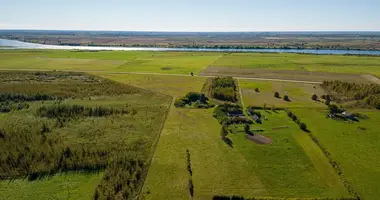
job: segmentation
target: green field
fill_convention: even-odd
[[[142,193],[142,199],[181,199],[188,198],[188,176],[186,168],[186,149],[190,150],[196,199],[206,199],[216,195],[242,195],[247,197],[262,196],[285,197],[340,197],[348,195],[339,179],[320,150],[305,133],[299,130],[293,122],[283,113],[275,114],[268,114],[269,123],[256,126],[268,130],[264,133],[274,139],[275,143],[267,146],[261,146],[246,140],[242,133],[230,135],[235,148],[228,147],[220,138],[220,126],[212,116],[212,109],[207,110],[189,109],[180,109],[172,107],[159,141]],[[199,80],[194,77],[178,77],[154,75],[117,75],[101,75],[108,78],[175,96],[181,96],[191,91],[201,91],[204,79]],[[272,131],[271,128],[285,125],[291,128],[276,131]],[[284,169],[282,163],[296,162],[299,164]],[[167,80],[168,89],[164,91],[162,87]],[[157,80],[157,85],[151,82]],[[313,190],[308,189],[312,185]],[[298,178],[302,176],[302,181]]]
[[[189,76],[191,72],[198,73],[208,67],[230,67],[227,69],[261,69],[270,73],[274,70],[319,71],[345,73],[369,73],[380,76],[380,57],[329,55],[308,55],[281,53],[241,53],[143,52],[101,51],[97,52],[44,50],[0,50],[0,70],[59,70],[85,71],[96,76],[81,73],[49,72],[58,75],[52,77],[43,73],[14,72],[11,79],[5,72],[0,71],[0,94],[8,93],[32,95],[41,92],[61,98],[28,102],[29,108],[17,110],[17,102],[0,101],[1,109],[12,103],[13,111],[0,113],[0,131],[17,135],[16,139],[10,144],[0,132],[0,175],[4,178],[0,182],[0,199],[67,199],[69,193],[69,199],[92,199],[99,187],[118,188],[104,176],[111,160],[94,159],[90,161],[103,166],[86,172],[63,168],[54,169],[51,176],[29,181],[27,177],[37,171],[42,173],[48,165],[39,160],[29,168],[23,164],[24,154],[17,154],[35,148],[39,150],[33,154],[26,153],[32,160],[52,146],[57,148],[58,155],[68,147],[80,151],[87,148],[94,153],[105,150],[115,160],[119,159],[118,155],[142,158],[144,165],[142,175],[132,193],[137,195],[141,186],[140,199],[189,199],[186,150],[190,151],[194,195],[194,199],[210,199],[215,195],[237,195],[247,197],[301,198],[337,198],[350,196],[341,179],[328,160],[335,160],[343,172],[344,177],[363,200],[377,199],[380,194],[376,186],[380,184],[379,114],[377,110],[369,110],[348,108],[348,112],[357,112],[368,115],[369,119],[361,119],[357,122],[349,123],[326,118],[327,108],[325,103],[311,100],[313,93],[319,97],[327,92],[315,84],[237,79],[239,104],[243,106],[264,106],[291,109],[332,156],[327,157],[321,148],[282,111],[259,111],[269,120],[263,120],[263,124],[252,124],[251,129],[272,140],[271,144],[257,144],[247,139],[242,126],[231,125],[228,137],[232,142],[232,149],[220,138],[221,126],[213,116],[213,109],[193,109],[177,108],[170,104],[176,97],[182,97],[189,92],[200,92],[209,77]],[[99,106],[117,109],[129,109],[128,114],[118,114],[99,117],[85,116],[61,122],[58,118],[39,117],[37,110],[44,106],[56,106],[62,104],[70,106],[77,105],[94,108]],[[29,170],[8,170],[7,166],[16,163]],[[121,170],[112,174],[116,178],[128,174]],[[7,162],[7,155],[15,156],[15,162]],[[46,124],[49,131],[47,136],[42,133]],[[48,146],[43,143],[43,137],[52,142]],[[288,95],[291,101],[283,101],[283,95]],[[147,74],[126,74],[122,72],[134,72]],[[273,97],[276,91],[280,93],[280,98]],[[12,176],[8,177],[5,173],[7,169]],[[38,136],[28,137],[35,132]],[[9,148],[15,153],[8,153]]]
[[[311,99],[312,94],[315,94],[319,97],[325,93],[319,85],[313,84],[294,83],[262,81],[244,80],[240,80],[240,87],[246,106],[252,105],[253,106],[262,106],[265,104],[269,107],[273,106],[282,107],[325,107],[325,104],[321,102],[315,101]],[[288,95],[290,102],[283,100],[283,95]],[[275,98],[274,95],[275,92],[279,92],[281,98]],[[259,92],[254,91],[258,87]]]
[[[212,52],[155,52],[133,51],[126,52],[118,51],[100,51],[96,52],[52,50],[0,50],[0,69],[30,69],[63,70],[96,71],[161,73],[174,74],[188,74],[191,72],[198,73],[209,66],[224,67],[250,68],[288,70],[311,71],[333,72],[346,73],[369,73],[380,76],[380,57],[360,56],[328,55],[308,55],[284,53],[229,53],[231,54]]]
[[[319,110],[309,109],[305,110],[301,109],[294,109],[294,111],[300,119],[306,123],[311,131],[331,154],[332,158],[340,165],[345,176],[359,194],[362,199],[376,199],[380,196],[380,192],[377,187],[380,183],[380,164],[379,160],[380,156],[380,147],[377,142],[380,141],[380,131],[379,127],[380,115],[378,111],[374,110],[350,110],[348,111],[357,112],[367,115],[370,119],[363,119],[356,123],[351,124],[326,118],[327,112],[323,110]]]
[[[283,70],[319,71],[326,72],[353,73],[371,73],[380,77],[380,57],[353,56],[337,55],[308,55],[284,53],[233,53],[224,56],[210,66],[223,67],[252,68],[261,68]]]
[[[241,195],[247,197],[267,196],[276,197],[340,197],[348,195],[338,177],[321,152],[310,139],[293,124],[284,113],[277,114],[273,113],[268,114],[269,121],[262,125],[253,127],[268,130],[263,133],[274,140],[273,144],[261,146],[245,139],[242,133],[230,134],[233,145],[232,149],[219,138],[220,126],[212,116],[212,110],[182,109],[172,108],[159,141],[143,190],[143,199],[185,199],[188,195],[187,185],[188,177],[186,167],[186,148],[191,152],[195,199],[208,199],[215,195]],[[270,128],[286,125],[290,128],[274,131]],[[311,148],[305,153],[304,148]]]
[[[144,72],[157,73],[180,74],[189,74],[192,72],[197,73],[221,57],[223,54],[215,53],[169,52],[154,52],[132,51],[121,52],[109,51],[90,52],[76,51],[59,51],[49,50],[41,51],[19,50],[5,51],[7,50],[0,50],[0,68],[11,69],[34,69],[57,70],[102,71],[125,72]]]
[[[32,181],[24,180],[16,179],[18,180],[2,181],[0,183],[0,187],[1,199],[6,200],[42,199],[51,199],[64,200],[68,199],[83,200],[89,200],[93,199],[94,192],[102,177],[103,173],[92,173],[88,174],[79,172],[77,173],[66,173],[60,174],[47,178],[40,180]]]

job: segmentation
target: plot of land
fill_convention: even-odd
[[[158,144],[146,182],[144,186],[143,195],[145,199],[183,199],[188,198],[188,190],[187,186],[188,176],[186,168],[186,149],[190,150],[193,176],[195,199],[202,199],[210,198],[214,195],[242,195],[248,197],[261,196],[284,197],[339,197],[348,195],[326,158],[319,161],[327,168],[316,169],[310,157],[297,142],[297,134],[305,134],[296,127],[294,123],[288,119],[285,113],[273,113],[267,114],[269,120],[258,126],[267,130],[262,134],[273,139],[273,143],[262,146],[245,139],[244,133],[233,133],[229,135],[232,141],[233,149],[220,140],[220,126],[212,116],[212,110],[182,109],[172,108]],[[286,129],[271,131],[269,127],[282,125],[287,124],[291,129]],[[310,140],[303,141],[307,147],[316,145]],[[323,156],[320,151],[316,153]]]
[[[312,100],[311,97],[315,93],[318,97],[325,93],[319,85],[298,83],[288,83],[276,82],[262,81],[244,80],[240,80],[240,88],[246,105],[258,106],[262,106],[265,104],[269,107],[273,105],[280,107],[326,107],[324,103]],[[283,95],[289,95],[290,101],[283,100]],[[280,98],[275,98],[274,95],[275,91],[280,93]],[[259,92],[255,91],[256,88],[258,88]]]
[[[156,73],[183,74],[197,73],[221,57],[222,54],[217,53],[175,52],[137,52],[133,51],[119,52],[102,51],[96,52],[72,51],[57,51],[51,50],[47,51],[15,50],[0,50],[0,68],[5,69],[36,69],[57,70],[102,71],[144,72]]]
[[[92,173],[88,174],[84,173],[68,173],[64,174],[59,174],[49,178],[38,180],[31,182],[27,180],[22,180],[0,181],[0,195],[1,199],[6,200],[14,200],[37,199],[35,200],[44,199],[63,199],[89,200],[93,199],[93,194],[103,175],[103,173]]]
[[[311,131],[331,154],[334,160],[336,160],[342,169],[343,173],[359,194],[362,199],[376,199],[380,196],[380,192],[378,189],[380,178],[380,163],[378,159],[380,158],[380,147],[378,143],[380,140],[380,131],[379,127],[380,115],[378,111],[372,110],[352,110],[352,112],[358,112],[362,114],[367,115],[370,119],[362,119],[357,123],[351,124],[326,118],[327,112],[322,110],[304,109],[294,109],[294,111],[300,119],[306,123]]]
[[[233,53],[224,56],[212,64],[212,66],[217,67],[253,68],[263,68],[277,70],[288,70],[311,71],[327,72],[348,73],[371,73],[380,76],[380,57],[353,56],[337,55],[313,55],[301,54],[279,53]]]
[[[358,74],[336,73],[328,72],[319,72],[299,70],[285,70],[281,69],[259,68],[248,68],[226,67],[209,67],[200,72],[200,75],[211,76],[230,76],[246,78],[253,78],[274,79],[274,81],[282,81],[280,80],[299,82],[312,82],[316,83],[325,81],[326,80],[338,80],[355,82],[360,83],[373,83],[374,81],[367,76],[362,75]]]
[[[179,97],[189,92],[197,92],[201,91],[203,85],[206,79],[205,77],[187,77],[163,75],[157,75],[123,74],[111,74],[97,73],[97,75],[124,83],[139,87],[164,94],[166,94],[175,97]]]

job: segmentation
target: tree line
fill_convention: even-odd
[[[345,82],[336,80],[334,81],[324,81],[322,85],[324,88],[345,96],[353,100],[357,100],[357,104],[361,106],[368,107],[374,107],[378,109],[380,109],[380,85],[376,84],[360,84],[349,82]]]
[[[112,107],[104,107],[102,106],[90,107],[74,104],[73,105],[69,104],[52,104],[54,105],[44,106],[43,106],[37,109],[36,115],[40,117],[55,118],[66,118],[89,117],[102,117],[119,114],[130,114],[128,113],[136,114],[137,110],[133,109],[131,112],[131,110],[122,108],[123,109],[116,109]]]

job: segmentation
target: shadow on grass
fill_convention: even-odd
[[[232,140],[227,137],[225,137],[221,139],[231,148],[233,148],[233,144]]]

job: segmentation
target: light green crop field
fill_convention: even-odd
[[[379,111],[373,110],[348,110],[351,112],[358,112],[367,115],[370,119],[358,119],[361,121],[359,122],[351,124],[326,118],[327,112],[328,111],[308,109],[295,109],[293,110],[301,120],[306,123],[308,127],[311,131],[331,154],[332,158],[337,161],[347,179],[358,193],[361,198],[367,200],[378,199],[380,195],[378,188],[380,184],[380,164],[379,160],[380,156],[380,148],[379,144],[380,138],[380,115]]]
[[[240,80],[240,87],[244,100],[246,106],[252,105],[253,106],[263,106],[265,103],[269,108],[273,105],[280,107],[326,107],[324,103],[318,101],[314,101],[310,98],[314,93],[319,97],[323,94],[325,94],[324,90],[318,85],[310,84],[298,83],[276,82],[264,81],[244,80]],[[283,95],[288,95],[290,102],[283,100]],[[275,92],[279,92],[281,98],[275,98],[274,95]],[[254,91],[258,87],[259,92]]]
[[[358,56],[330,55],[308,55],[284,53],[229,53],[231,54],[212,52],[156,52],[134,51],[100,51],[96,52],[84,51],[52,50],[0,50],[0,69],[28,69],[61,70],[98,71],[129,72],[163,73],[172,74],[188,74],[192,72],[196,74],[209,66],[248,68],[275,69],[288,70],[315,71],[349,73],[369,73],[380,76],[380,57]]]
[[[68,199],[83,200],[88,200],[93,199],[93,194],[103,175],[103,173],[89,173],[72,172],[70,173],[64,173],[58,174],[54,176],[40,180],[32,181],[16,179],[18,180],[0,181],[0,191],[2,200],[14,200],[37,199],[51,199],[64,200]]]
[[[314,55],[283,53],[233,53],[231,54],[225,55],[220,59],[213,63],[211,66],[247,68],[261,68],[285,70],[321,71],[326,72],[353,73],[371,73],[378,76],[380,75],[380,57],[355,56],[335,55]]]
[[[151,73],[186,74],[197,73],[221,57],[223,55],[219,53],[175,52],[153,52],[131,51],[120,52],[116,51],[104,51],[94,52],[51,50],[36,51],[28,50],[0,50],[0,68],[7,69],[34,69],[57,70],[100,71],[144,72]]]
[[[127,84],[157,92],[175,97],[179,97],[189,92],[193,92],[200,91],[206,79],[205,77],[178,76],[162,75],[157,75],[123,74],[114,74],[96,73],[96,75],[102,76],[102,77],[121,82]]]

